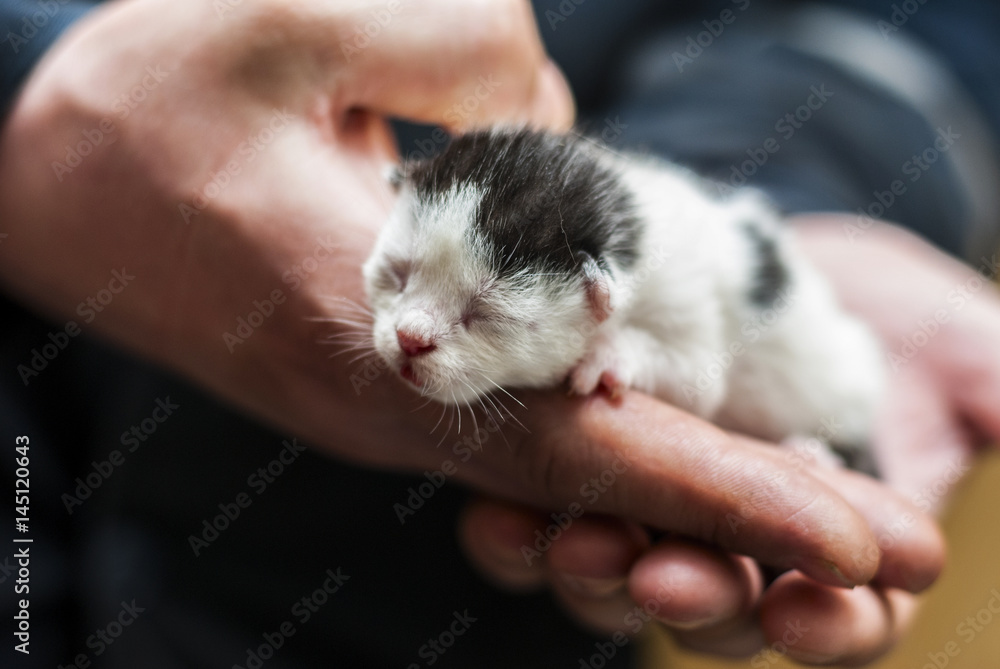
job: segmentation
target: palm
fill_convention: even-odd
[[[994,343],[1000,339],[1000,303],[992,286],[974,271],[899,230],[874,228],[851,244],[836,219],[800,227],[801,243],[833,282],[843,302],[868,322],[885,343],[890,388],[873,441],[887,481],[923,510],[937,510],[948,488],[960,478],[984,437],[1000,438],[1000,410],[997,400],[1000,389],[1000,355]],[[988,275],[996,271],[991,260],[985,259],[979,271]]]

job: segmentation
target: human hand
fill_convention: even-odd
[[[650,617],[667,625],[682,644],[715,653],[745,655],[776,643],[792,657],[807,662],[865,663],[887,651],[906,629],[918,603],[907,593],[920,590],[919,583],[893,589],[877,578],[873,586],[847,593],[809,582],[797,574],[785,574],[765,591],[755,562],[674,536],[651,548],[647,533],[636,524],[608,518],[583,517],[562,535],[535,569],[514,558],[517,547],[534,542],[534,531],[552,522],[545,514],[526,508],[483,501],[470,506],[460,531],[468,551],[488,575],[510,587],[531,588],[548,584],[579,619],[604,632],[638,632]],[[851,217],[809,217],[795,223],[800,245],[830,278],[843,303],[866,319],[887,344],[892,385],[873,441],[887,482],[907,502],[891,510],[884,507],[872,526],[887,554],[924,550],[917,542],[902,548],[917,512],[937,512],[950,487],[960,479],[976,449],[987,439],[1000,439],[1000,358],[994,344],[1000,340],[1000,301],[983,277],[899,229],[881,225],[858,236]],[[848,477],[835,487],[847,495],[860,510],[880,508],[871,496],[878,484],[859,482],[853,473],[815,471],[818,476]],[[977,269],[988,280],[998,273],[996,256],[984,258]]]
[[[316,320],[336,315],[330,297],[364,302],[360,269],[392,201],[383,170],[397,159],[387,115],[438,123],[457,129],[503,119],[566,128],[573,120],[572,100],[562,76],[543,54],[528,2],[443,0],[382,7],[385,3],[257,0],[236,3],[152,0],[103,4],[72,28],[38,66],[6,118],[0,149],[0,218],[9,237],[1,249],[0,283],[7,292],[60,320],[81,319],[85,328],[189,376],[259,416],[312,438],[345,456],[397,464],[397,455],[359,452],[355,444],[373,440],[378,431],[346,434],[329,408],[364,403],[374,414],[386,411],[388,397],[357,397],[345,366],[328,362],[330,348],[316,344],[333,330]],[[103,290],[114,302],[90,307],[85,300]]]
[[[133,276],[87,328],[199,382],[231,402],[343,459],[412,471],[437,470],[453,459],[436,448],[435,411],[411,412],[412,392],[387,375],[358,390],[346,359],[329,360],[318,340],[352,330],[336,321],[338,299],[363,302],[360,270],[392,200],[382,181],[382,169],[396,157],[384,114],[459,127],[503,119],[566,127],[573,116],[566,87],[541,50],[526,2],[436,0],[404,8],[350,61],[342,48],[369,20],[369,5],[328,2],[244,2],[217,16],[215,4],[135,0],[99,8],[61,41],[32,76],[7,119],[0,148],[0,218],[8,225],[0,274],[5,290],[58,319],[74,318],[81,300],[105,287],[113,269]],[[509,448],[495,442],[459,464],[453,476],[480,490],[542,508],[562,509],[578,501],[581,484],[629,462],[621,483],[597,495],[587,509],[677,533],[781,567],[796,567],[818,581],[838,586],[868,582],[876,573],[889,585],[927,584],[940,567],[940,543],[933,526],[918,518],[911,540],[928,548],[916,557],[903,545],[879,559],[871,524],[839,492],[815,479],[800,477],[766,448],[733,439],[711,426],[637,393],[627,393],[619,406],[597,397],[574,401],[546,394],[525,394],[527,432],[509,433]],[[476,98],[481,76],[500,83]],[[729,516],[749,520],[734,533]],[[894,504],[879,490],[875,506]]]
[[[924,511],[938,511],[951,488],[968,469],[977,450],[1000,439],[1000,299],[994,282],[1000,269],[1000,261],[995,253],[976,260],[974,268],[956,261],[905,230],[890,225],[876,225],[867,230],[859,227],[854,216],[806,216],[795,226],[801,246],[828,277],[846,307],[862,316],[882,339],[886,349],[890,386],[873,443],[887,482]]]

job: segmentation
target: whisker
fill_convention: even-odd
[[[454,423],[456,409],[454,404],[446,405],[447,410],[448,408],[449,419],[449,423],[447,428],[444,432],[442,436],[437,445],[438,448],[450,433]],[[454,402],[454,394],[452,392],[453,398]]]
[[[330,318],[315,319],[314,322],[334,323],[335,324],[344,325],[359,330],[370,331],[374,321],[362,321],[341,317],[328,317]]]
[[[307,317],[303,319],[309,322],[329,323],[330,322],[340,323],[341,322],[350,324],[369,325],[374,321],[370,319],[362,320],[358,320],[342,315],[340,316],[323,316]],[[369,316],[369,314],[361,314],[361,316]]]
[[[328,340],[318,340],[317,343],[326,346],[332,346],[345,347],[344,350],[354,350],[362,348],[370,348],[374,351],[375,347],[374,342],[369,338],[360,338],[360,339],[336,341]]]
[[[501,398],[491,394],[490,392],[486,397],[492,397],[499,405],[506,413],[510,420],[526,432],[530,432],[514,414],[504,403]],[[500,386],[491,380],[487,378],[496,388],[504,392],[516,402],[526,409],[524,405]],[[506,418],[501,422],[506,423]]]
[[[489,393],[486,393],[480,396],[479,401],[489,419],[494,421],[497,427],[497,430],[507,446],[510,447],[509,441],[507,440],[502,427],[506,422],[506,420],[491,398]],[[485,402],[488,402],[497,412],[497,416],[494,418],[493,414],[487,406]]]
[[[499,410],[489,396],[489,393],[483,393],[479,398],[480,405],[481,405],[489,418],[493,419],[493,415],[486,406],[486,402],[489,402],[492,407],[499,412]],[[504,422],[502,415],[498,415],[496,420],[499,419],[498,425]]]
[[[321,338],[321,341],[328,343],[337,343],[343,341],[375,341],[371,331],[361,330],[353,330],[344,332],[330,333]]]
[[[357,339],[359,340],[347,341],[340,341],[320,340],[317,342],[323,345],[346,346],[345,350],[354,350],[365,347],[372,348],[374,351],[374,343],[369,339]]]
[[[331,296],[329,297],[323,298],[325,302],[334,306],[344,307],[348,307],[358,312],[369,314],[373,314],[373,310],[368,306],[351,299],[345,296]]]
[[[435,424],[433,428],[431,429],[430,434],[434,434],[433,433],[441,423],[448,409],[448,405],[444,404],[446,405],[442,405],[442,410],[438,420]]]
[[[415,412],[420,410],[427,406],[435,400],[431,397],[428,397],[424,402],[412,410],[411,409],[411,413],[415,413]]]
[[[471,403],[467,403],[466,405],[469,409],[471,415],[476,436],[478,437],[479,430],[477,418],[476,418],[474,409]],[[477,398],[479,394],[476,391],[474,387],[467,381],[462,378],[462,383],[472,391]]]
[[[379,353],[375,350],[371,350],[369,351],[365,351],[357,355],[350,360],[348,364],[354,364],[362,360],[372,357],[376,357]]]
[[[528,408],[519,400],[508,391],[500,385],[484,374],[484,378],[492,384],[499,390],[515,401],[519,405],[526,410]]]

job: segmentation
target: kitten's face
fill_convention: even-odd
[[[583,354],[590,315],[579,278],[529,270],[504,273],[496,268],[497,249],[489,249],[471,227],[483,195],[469,184],[432,198],[417,197],[405,183],[396,207],[363,270],[374,318],[373,341],[379,356],[420,392],[441,402],[465,404],[498,387],[544,387],[558,385]]]

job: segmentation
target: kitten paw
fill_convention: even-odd
[[[569,374],[570,394],[587,396],[603,388],[613,399],[618,399],[624,391],[631,386],[630,377],[625,366],[613,348],[608,344],[595,346]]]

